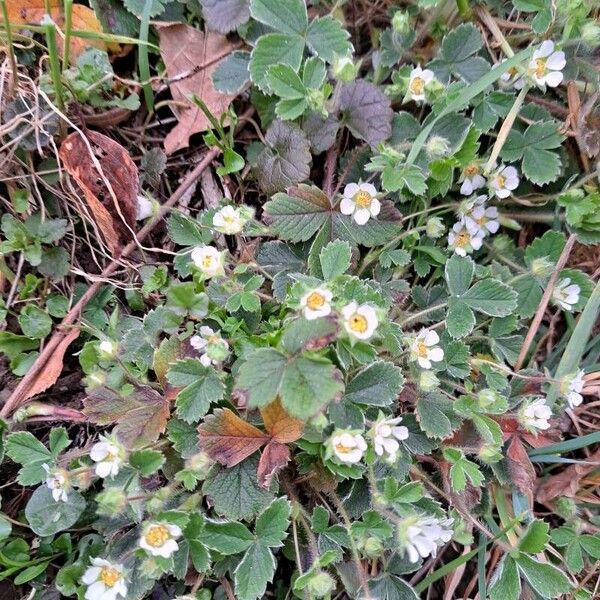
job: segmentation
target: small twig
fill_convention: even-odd
[[[568,239],[547,285],[535,315],[526,336],[514,368],[515,371],[519,371],[523,364],[527,355],[530,346],[538,330],[554,289],[559,274],[565,265],[572,250],[576,240],[575,234],[571,234]]]
[[[329,198],[332,198],[334,189],[334,177],[337,164],[339,143],[337,139],[336,142],[328,149],[324,169],[324,178],[323,189]]]
[[[219,577],[219,581],[224,590],[228,600],[236,600],[236,598],[231,585],[229,581],[224,577]]]

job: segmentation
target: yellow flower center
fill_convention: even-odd
[[[106,587],[111,588],[121,579],[121,573],[117,570],[111,567],[105,566],[101,568],[99,579]]]
[[[341,443],[339,443],[335,445],[335,449],[337,453],[342,454],[347,454],[354,450],[354,449],[355,448],[346,446]]]
[[[356,313],[350,317],[349,322],[349,326],[352,331],[359,333],[363,333],[367,331],[368,327],[368,322],[366,318],[362,315]]]
[[[211,268],[213,262],[213,258],[210,256],[205,256],[202,260],[202,266],[204,269],[208,269]]]
[[[157,548],[162,546],[171,538],[169,530],[166,526],[162,525],[157,525],[152,527],[151,527],[145,535],[145,539],[148,544],[153,547]]]
[[[418,95],[422,95],[425,85],[424,80],[420,77],[416,77],[411,80],[410,85],[410,90],[413,94]]]
[[[462,232],[456,235],[454,245],[458,247],[464,247],[468,245],[470,241],[470,235],[466,232]]]
[[[220,340],[219,336],[215,335],[212,335],[207,338],[207,342],[210,344],[215,344],[219,342]]]
[[[499,188],[504,188],[506,183],[506,177],[502,175],[497,175],[496,178],[496,182]]]
[[[542,58],[538,58],[535,62],[536,66],[534,70],[535,75],[538,77],[542,77],[546,72],[546,59]]]
[[[478,165],[474,164],[470,165],[465,168],[464,173],[467,177],[472,177],[479,173],[479,169]]]
[[[324,297],[320,293],[316,292],[312,292],[308,297],[306,302],[307,306],[310,310],[317,310],[321,308],[325,305],[326,301]]]
[[[369,208],[371,204],[372,200],[372,195],[365,191],[360,191],[354,195],[354,200],[356,205],[360,208]]]
[[[223,218],[225,223],[231,224],[235,222],[235,217],[233,216],[224,216]]]
[[[417,354],[419,358],[427,358],[428,353],[428,349],[426,345],[423,341],[419,341],[417,344]]]
[[[488,220],[486,216],[484,215],[478,219],[475,220],[475,221],[478,225],[482,226],[487,223]]]

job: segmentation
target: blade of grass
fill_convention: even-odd
[[[480,598],[486,598],[486,553],[487,541],[485,536],[480,531],[479,536],[477,567],[478,581],[478,590]]]
[[[8,96],[12,98],[17,87],[17,64],[14,52],[14,48],[12,34],[12,29],[8,19],[8,12],[6,0],[0,0],[0,8],[1,6],[3,20],[6,25],[5,29],[6,35],[7,54],[9,59],[11,70],[11,76],[9,84]]]
[[[56,104],[60,111],[64,113],[64,108],[63,93],[61,77],[61,68],[56,36],[56,26],[50,16],[46,15],[42,24],[45,34],[49,57],[50,73],[55,93]]]
[[[138,52],[138,57],[140,80],[142,84],[145,102],[149,112],[153,112],[154,108],[154,97],[150,82],[150,70],[148,53],[148,49],[147,45],[140,45]],[[140,28],[140,40],[147,43],[149,32],[150,15],[152,7],[152,0],[146,0],[142,14]]]
[[[532,463],[564,464],[575,464],[596,466],[600,466],[600,462],[592,462],[583,460],[573,459],[563,457],[559,456],[535,456],[530,458]]]
[[[533,449],[528,453],[530,457],[553,454],[560,454],[573,451],[593,444],[600,443],[600,430],[586,435],[561,442],[542,447],[542,448]]]
[[[72,18],[73,0],[64,0],[64,36],[63,59],[63,73],[69,66],[69,59],[72,23]]]
[[[592,293],[585,307],[580,316],[576,326],[571,336],[556,370],[554,377],[556,381],[551,387],[548,393],[546,402],[548,406],[553,407],[559,395],[560,389],[560,380],[565,376],[576,372],[582,357],[585,348],[600,313],[600,280]]]

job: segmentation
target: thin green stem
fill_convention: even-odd
[[[149,34],[149,28],[150,16],[152,5],[152,0],[146,0],[141,18],[140,29],[140,33],[139,37],[141,42],[138,52],[138,58],[140,77],[142,84],[145,102],[149,112],[153,112],[154,108],[154,97],[150,81],[151,80],[147,41]]]
[[[447,302],[442,303],[438,304],[429,307],[411,315],[399,323],[400,326],[403,327],[407,324],[413,321],[418,319],[423,316],[444,308],[447,306]]]
[[[469,4],[469,0],[456,0],[457,7],[460,15],[463,19],[470,20],[472,16],[472,12]]]
[[[43,25],[49,54],[50,73],[55,92],[57,108],[64,113],[64,105],[62,84],[61,77],[61,68],[56,36],[56,25],[48,15]]]
[[[17,87],[17,64],[14,51],[12,32],[11,25],[9,21],[6,0],[0,0],[0,5],[6,32],[7,52],[11,68],[11,75],[9,87],[9,97],[12,97]]]
[[[71,40],[72,20],[73,0],[64,0],[64,33],[63,64],[63,72],[68,68],[69,64],[70,56],[69,57]]]

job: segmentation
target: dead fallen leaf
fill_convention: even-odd
[[[139,183],[138,169],[128,153],[121,145],[104,135],[93,131],[87,131],[87,137],[95,157],[101,167],[103,178],[94,164],[87,145],[80,132],[73,132],[61,144],[59,155],[67,172],[75,179],[84,192],[89,207],[106,243],[114,257],[119,256],[123,246],[131,240],[132,236],[130,229],[135,226]],[[115,201],[104,181],[106,177],[118,202]]]
[[[280,470],[287,465],[290,459],[290,448],[286,445],[272,440],[266,446],[260,458],[257,471],[257,480],[260,486],[267,489],[270,488],[274,475]]]
[[[242,461],[268,442],[269,436],[239,417],[229,409],[222,409],[216,408],[213,414],[207,416],[202,424],[198,427],[200,449],[204,451],[214,460],[225,466],[230,467],[234,466]]]
[[[128,448],[136,448],[148,445],[156,441],[165,430],[170,411],[170,403],[155,390],[147,386],[137,386],[131,394],[123,396],[107,388],[98,388],[92,391],[84,401],[84,412],[92,423],[105,426],[115,424],[114,431],[120,441]]]
[[[46,364],[41,369],[38,374],[29,387],[22,392],[17,403],[20,404],[38,394],[44,391],[56,383],[63,369],[63,361],[64,355],[69,345],[78,337],[80,332],[78,328],[73,328],[62,339]]]
[[[220,60],[232,52],[237,47],[230,43],[225,36],[214,32],[205,33],[193,27],[180,23],[161,23],[153,23],[159,34],[161,55],[167,69],[172,97],[176,102],[185,103],[186,107],[176,109],[179,123],[167,134],[164,143],[165,151],[167,155],[189,145],[189,138],[192,134],[204,131],[209,128],[209,122],[202,110],[192,103],[191,96],[195,95],[202,99],[210,111],[217,119],[226,111],[236,94],[227,94],[219,92],[213,87],[212,74]]]
[[[532,504],[532,494],[536,480],[536,473],[527,453],[526,449],[520,439],[515,434],[512,438],[507,450],[506,461],[506,469],[510,479],[515,488],[521,493],[530,499],[530,504]]]
[[[11,25],[29,24],[39,26],[46,13],[44,0],[7,0],[8,18]],[[72,8],[72,30],[102,33],[102,27],[93,10],[81,4],[74,4]],[[118,44],[111,44],[107,46],[103,40],[91,38],[83,38],[72,36],[70,44],[70,62],[74,64],[79,55],[89,48],[93,47],[103,50],[109,49],[112,51],[120,49]],[[64,26],[63,0],[50,0],[51,16],[60,29]],[[62,52],[62,38],[57,35],[57,43]],[[0,14],[0,21],[4,20]]]
[[[279,397],[271,403],[260,410],[266,430],[275,442],[285,444],[293,442],[300,438],[303,432],[304,422],[289,415],[282,406]]]

